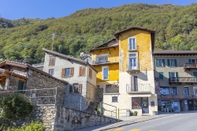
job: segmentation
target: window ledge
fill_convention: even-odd
[[[136,49],[132,50],[128,50],[128,52],[136,52],[138,50]]]
[[[120,95],[120,93],[103,93],[103,95]]]

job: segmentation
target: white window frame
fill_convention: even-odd
[[[108,80],[109,78],[109,67],[107,66],[103,66],[102,69],[102,80]],[[104,79],[104,69],[107,68],[108,68],[108,73],[107,76],[108,74],[107,79]]]
[[[136,50],[137,50],[136,37],[129,37],[128,40],[128,49],[129,51]],[[134,39],[135,41],[135,48],[130,48],[130,39]]]
[[[108,54],[104,54],[100,55],[97,55],[96,58],[96,62],[99,63],[107,63],[108,61]],[[104,61],[102,62],[99,61],[99,58],[101,58],[104,57]],[[105,57],[107,57],[106,61],[105,62]]]
[[[137,70],[139,68],[138,65],[138,52],[131,52],[129,53],[128,54],[128,70]],[[136,67],[131,69],[130,66],[131,68],[130,63],[130,58],[136,58],[136,66],[133,67]],[[136,56],[134,57],[130,57],[129,55],[131,54],[136,54]]]

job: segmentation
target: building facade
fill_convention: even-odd
[[[89,99],[88,103],[89,103],[97,99],[98,99],[96,93],[96,74],[97,72],[94,67],[93,67],[87,62],[83,61],[83,60],[72,57],[53,51],[45,49],[42,50],[45,52],[45,57],[43,71],[44,71],[59,79],[65,80],[66,81],[70,84],[67,90],[70,92],[66,95],[65,102],[65,106],[76,109],[85,110],[87,107],[87,99]]]
[[[118,107],[122,111],[133,111],[131,112],[137,111],[138,115],[147,114],[153,114],[157,113],[157,94],[155,93],[154,70],[154,65],[152,51],[153,53],[155,38],[155,31],[148,29],[136,27],[131,27],[131,28],[121,31],[115,34],[115,38],[103,44],[102,45],[91,50],[92,51],[92,55],[93,65],[98,71],[97,78],[97,85],[104,89],[103,96],[103,102]],[[108,109],[111,107],[103,107]]]
[[[194,106],[194,101],[197,97],[197,64],[196,66],[197,60],[197,51],[176,51],[168,50],[164,51],[156,51],[154,52],[155,64],[155,77],[157,88],[156,88],[158,96],[158,103],[159,111],[166,112],[177,112],[184,111],[193,110]]]

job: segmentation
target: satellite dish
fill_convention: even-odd
[[[81,52],[80,55],[80,57],[84,57],[85,53],[83,52]]]

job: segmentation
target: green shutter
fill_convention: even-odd
[[[180,77],[178,76],[178,72],[176,72],[176,78]]]
[[[23,88],[24,82],[19,80],[18,83],[18,90],[23,90]]]
[[[191,59],[189,59],[189,63],[192,63]]]
[[[175,65],[176,68],[177,66],[177,61],[178,60],[174,59]]]
[[[170,64],[169,59],[167,59],[167,63],[169,67]]]
[[[159,72],[159,79],[163,79],[163,72]]]
[[[167,73],[169,74],[169,79],[171,76],[171,72]]]
[[[193,76],[196,77],[197,77],[197,72],[193,72]]]
[[[165,59],[163,59],[163,67],[165,67]]]
[[[158,59],[155,59],[156,67],[158,67]]]

